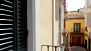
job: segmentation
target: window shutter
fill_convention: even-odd
[[[27,51],[27,33],[28,35],[27,30],[27,0],[0,0],[0,51]]]
[[[19,44],[18,42],[19,46],[19,50],[22,51],[26,51],[26,49],[27,45],[26,47],[27,41],[27,37],[26,39],[27,35],[27,18],[26,14],[27,16],[26,12],[27,14],[26,10],[27,6],[26,5],[26,0],[18,0],[18,38],[19,38],[18,40]],[[24,39],[24,37],[25,37],[25,38]]]
[[[13,33],[13,29],[14,31],[13,26],[14,26],[13,23],[13,1],[11,0],[0,0],[0,51],[7,51],[12,50],[13,51],[13,41],[14,43],[13,38],[14,38]]]

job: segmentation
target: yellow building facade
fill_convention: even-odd
[[[70,32],[68,36],[68,41],[71,45],[76,46],[82,46],[84,44],[85,38],[85,29],[84,31],[85,27],[84,22],[85,24],[84,20],[85,22],[83,15],[83,13],[73,12],[68,12],[68,14],[66,14],[66,30],[68,30]]]

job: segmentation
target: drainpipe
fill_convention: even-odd
[[[61,8],[59,8],[59,42],[61,46],[61,32],[60,34],[61,28]],[[61,5],[60,4],[60,6],[61,6]]]

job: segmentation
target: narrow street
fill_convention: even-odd
[[[72,46],[71,49],[71,51],[86,51],[88,50],[83,47],[77,46]]]

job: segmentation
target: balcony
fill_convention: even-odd
[[[71,31],[69,32],[74,33],[84,33],[84,28],[78,28],[74,29],[76,28],[71,28]]]
[[[44,48],[45,46],[47,51],[51,51],[52,48],[52,51],[65,51],[65,46],[60,46],[48,45],[42,45],[41,47],[41,51],[45,51],[43,50],[43,46]]]

